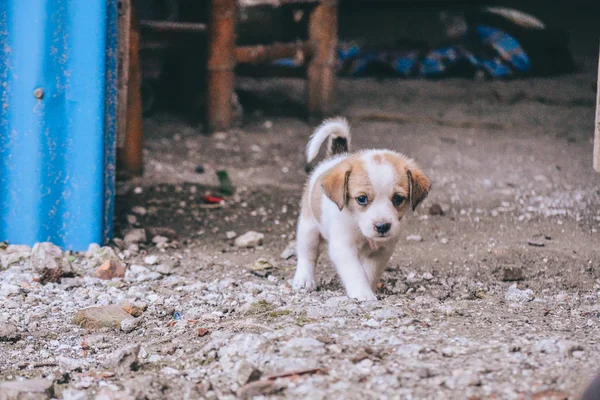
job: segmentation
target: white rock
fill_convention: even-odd
[[[144,243],[147,241],[147,237],[145,229],[132,229],[126,234],[124,238],[124,242],[128,245],[133,244],[137,244]]]
[[[263,244],[264,234],[257,232],[253,231],[249,231],[235,239],[235,245],[238,247],[246,247],[246,248],[259,246]]]
[[[5,283],[1,283],[0,286],[0,297],[7,297],[12,294],[18,293],[20,288],[19,286],[13,284]]]
[[[567,356],[571,356],[574,352],[578,351],[582,351],[584,350],[583,346],[582,346],[576,342],[569,340],[562,340],[557,343],[557,345],[558,349],[561,354],[562,355],[566,357]]]
[[[138,215],[143,216],[147,214],[147,210],[144,207],[140,206],[134,206],[131,210],[133,213]]]
[[[293,338],[284,345],[281,349],[281,354],[289,356],[302,356],[305,354],[310,354],[312,357],[319,354],[323,354],[325,351],[325,345],[324,343],[312,338]]]
[[[153,237],[152,242],[158,246],[164,246],[169,240],[167,237],[159,235],[157,235]]]
[[[141,322],[141,318],[128,318],[121,321],[120,326],[121,331],[128,333],[129,333],[136,329],[140,326]]]
[[[505,295],[505,300],[510,302],[517,303],[523,303],[532,301],[535,297],[533,290],[529,289],[521,290],[517,288],[517,284],[512,284]]]
[[[237,237],[237,233],[234,231],[227,231],[226,234],[226,238],[230,240],[235,238]]]
[[[42,243],[36,243],[32,250],[30,258],[30,265],[36,272],[41,274],[49,270],[62,270],[63,273],[68,273],[72,272],[70,264],[60,248],[49,242],[44,242]]]
[[[397,354],[403,357],[408,357],[413,358],[418,356],[424,349],[425,348],[421,345],[412,343],[410,344],[406,344],[399,346],[397,350]]]
[[[389,308],[384,309],[376,310],[370,313],[374,319],[379,320],[383,320],[396,318],[400,317],[400,312],[397,310]]]
[[[62,391],[62,399],[65,400],[85,400],[87,399],[87,395],[85,391],[75,389],[67,388]]]
[[[146,267],[138,265],[131,265],[127,270],[125,274],[125,279],[131,282],[142,282],[146,281],[159,279],[161,276],[161,274],[157,272],[151,271]]]
[[[288,243],[288,244],[281,254],[281,258],[285,260],[287,260],[291,258],[296,256],[296,241],[292,241]]]
[[[423,274],[422,277],[423,280],[429,281],[433,279],[433,275],[431,273],[427,272]]]
[[[58,362],[60,370],[65,372],[69,372],[82,369],[86,364],[84,360],[80,359],[75,359],[63,356],[59,356],[61,357],[58,357]]]
[[[408,241],[414,241],[421,242],[423,240],[422,236],[418,235],[410,235],[405,239]]]
[[[144,259],[144,263],[148,265],[153,265],[157,264],[158,260],[158,257],[155,255],[149,255],[151,256],[146,256]]]

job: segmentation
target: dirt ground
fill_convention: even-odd
[[[352,399],[379,398],[484,399],[573,399],[600,368],[600,177],[592,169],[596,58],[579,56],[583,71],[569,76],[508,82],[393,80],[340,80],[335,108],[352,121],[354,148],[380,147],[401,151],[416,159],[434,182],[430,196],[405,223],[404,236],[419,235],[422,241],[402,239],[384,275],[377,302],[359,303],[347,298],[325,255],[318,266],[319,291],[295,293],[290,286],[296,258],[283,259],[280,255],[294,238],[301,190],[306,177],[303,150],[312,127],[296,116],[286,116],[287,105],[303,102],[304,82],[293,80],[245,80],[239,86],[260,96],[265,106],[245,116],[243,127],[205,137],[173,115],[158,115],[146,120],[145,176],[119,185],[116,230],[120,239],[133,228],[145,228],[148,239],[113,247],[128,270],[123,278],[103,280],[92,277],[100,262],[99,250],[68,256],[74,272],[57,283],[41,284],[29,249],[2,250],[0,256],[22,254],[21,258],[0,265],[0,381],[43,377],[53,382],[54,398],[76,399],[236,398],[258,394],[269,398]],[[127,300],[143,311],[132,327],[87,329],[71,323],[76,312],[87,307],[120,304]],[[205,208],[200,197],[217,193],[216,169],[227,169],[236,190],[222,208]],[[232,231],[239,236],[250,230],[264,234],[263,246],[240,250],[227,235]],[[429,215],[432,205],[440,205],[444,215]]]

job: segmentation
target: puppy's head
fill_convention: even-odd
[[[390,151],[366,151],[352,156],[342,162],[325,174],[322,181],[322,185],[324,192],[341,210],[345,208],[351,213],[363,235],[368,239],[378,241],[385,241],[398,236],[400,232],[399,222],[410,208],[414,210],[427,195],[431,185],[429,180],[419,168],[414,161],[398,153]]]

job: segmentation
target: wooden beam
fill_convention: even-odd
[[[142,143],[142,110],[141,87],[141,72],[139,54],[139,45],[140,41],[138,24],[135,6],[135,0],[122,0],[130,4],[129,21],[130,21],[129,38],[129,66],[123,66],[127,71],[126,106],[119,118],[125,117],[125,136],[123,140],[123,146],[117,150],[118,167],[121,171],[120,175],[133,176],[140,176],[143,172]]]
[[[206,24],[200,23],[189,23],[183,22],[165,21],[143,20],[140,23],[140,28],[150,30],[156,32],[169,32],[175,33],[179,32],[184,33],[204,33],[208,30]]]
[[[279,59],[286,58],[294,58],[298,57],[301,61],[300,64],[304,64],[304,60],[310,56],[310,44],[301,42],[299,43],[274,43],[270,45],[262,45],[237,47],[235,50],[236,59],[238,64],[259,64],[267,62],[272,62]]]
[[[311,13],[309,20],[309,40],[312,46],[313,57],[309,63],[307,73],[307,102],[309,119],[320,119],[331,112],[335,79],[335,68],[338,25],[337,18],[337,0],[323,0]]]
[[[598,76],[597,85],[597,102],[596,106],[595,129],[594,150],[593,153],[593,166],[596,172],[600,172],[600,54],[599,56]]]
[[[118,56],[117,71],[118,92],[117,97],[117,148],[122,149],[125,144],[127,124],[127,105],[129,77],[129,58],[130,36],[131,18],[130,14],[131,10],[131,0],[119,0],[118,5],[118,48],[117,52]]]
[[[235,36],[236,8],[237,0],[211,0],[209,18],[208,33],[207,113],[208,131],[227,130],[230,126],[232,115],[232,107],[231,102],[235,84],[235,68],[236,64],[235,53]]]

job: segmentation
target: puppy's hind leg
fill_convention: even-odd
[[[312,290],[316,287],[314,274],[315,270],[315,266],[319,255],[320,234],[319,229],[315,221],[311,218],[301,214],[299,218],[297,233],[297,267],[293,281],[293,288],[297,290],[304,288]]]

